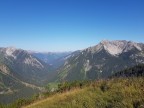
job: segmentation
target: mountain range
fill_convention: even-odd
[[[63,64],[65,59],[63,58],[67,55],[71,53],[70,52],[56,53],[40,53],[32,52],[12,47],[7,47],[5,48],[0,48],[0,93],[1,97],[0,98],[0,102],[4,102],[5,103],[10,102],[17,99],[21,97],[28,97],[36,93],[40,92],[44,90],[43,86],[44,86],[54,77],[55,73],[56,72],[51,72],[55,70],[55,68]],[[58,62],[54,64],[55,61],[59,61]],[[53,65],[50,64],[53,63]]]
[[[46,53],[40,52],[28,51],[11,47],[4,48],[0,48],[0,101],[5,103],[10,102],[18,98],[30,96],[36,93],[43,91],[46,84],[50,82],[70,81],[79,80],[95,80],[109,77],[124,69],[140,64],[144,64],[144,43],[138,43],[130,41],[123,40],[119,40],[113,41],[104,40],[96,45],[85,49],[72,52],[66,52],[56,53],[52,52]],[[6,99],[9,97],[9,100]]]
[[[45,79],[47,79],[49,72],[52,68],[52,67],[39,59],[30,54],[26,51],[21,49],[11,48],[13,47],[9,47],[7,48],[0,48],[0,61],[1,67],[3,67],[5,68],[5,72],[3,68],[3,71],[6,73],[19,79],[28,83],[39,85],[42,85]]]
[[[26,51],[21,49],[17,49],[12,47],[9,47],[5,48],[0,48],[0,102],[6,103],[11,102],[19,98],[24,97],[28,97],[43,90],[43,88],[41,87],[38,86],[43,86],[48,77],[49,72],[52,68],[47,64],[42,61],[41,61],[30,54]]]
[[[67,59],[63,66],[59,69],[56,71],[58,72],[57,76],[55,80],[60,81],[65,81],[84,80],[91,80],[103,78],[106,78],[118,71],[122,70],[126,68],[131,67],[138,64],[143,63],[144,63],[144,44],[142,43],[138,43],[130,41],[120,40],[112,41],[104,40],[95,46],[87,48],[78,52],[78,54],[74,54],[74,55]]]
[[[66,57],[72,53],[73,52],[39,52],[29,51],[29,53],[38,58],[46,63],[50,65],[54,68],[55,68],[55,69],[60,67],[60,66],[64,64],[65,60],[65,56]]]

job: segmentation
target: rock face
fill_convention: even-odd
[[[144,44],[142,43],[138,43],[130,41],[120,40],[113,41],[103,40],[105,41],[101,41],[98,45],[91,47],[88,48],[81,51],[77,54],[73,56],[70,57],[65,63],[58,71],[58,73],[57,78],[60,80],[74,80],[93,79],[105,78],[107,77],[114,73],[114,72],[119,71],[125,68],[133,66],[137,64],[144,63]]]
[[[10,74],[10,72],[7,66],[6,66],[2,64],[0,66],[0,71],[6,74]]]
[[[6,47],[8,48],[4,48],[3,53],[5,53],[6,56],[12,57],[16,59],[16,55],[15,57],[14,53],[16,50],[16,48],[12,47]]]
[[[117,41],[111,41],[105,40],[101,42],[97,45],[93,47],[88,48],[90,51],[94,53],[100,51],[104,49],[110,54],[115,56],[118,55],[123,54],[121,53],[127,52],[135,48],[140,51],[142,50],[141,45],[140,43],[134,43],[136,42],[121,40],[122,41],[115,40]]]

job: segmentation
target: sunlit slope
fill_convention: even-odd
[[[142,77],[140,78],[132,78],[122,79],[122,78],[107,80],[109,81],[104,81],[102,80],[97,82],[93,82],[89,85],[80,89],[81,88],[76,88],[73,90],[62,93],[57,94],[50,97],[49,98],[38,101],[24,108],[143,108],[144,104],[144,78]]]
[[[126,68],[128,68],[134,66],[138,64],[143,64],[144,62],[144,44],[142,43],[138,43],[130,41],[120,40],[118,40],[113,41],[102,41],[98,44],[92,47],[87,48],[75,54],[73,53],[66,61],[62,67],[58,69],[58,74],[56,80],[57,81],[65,81],[86,80],[93,80],[97,79],[106,78],[114,74],[115,72],[120,71]]]

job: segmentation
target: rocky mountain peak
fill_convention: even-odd
[[[5,49],[7,53],[12,53],[17,49],[14,47],[6,47]]]
[[[64,80],[68,80],[87,79],[94,79],[105,78],[111,75],[115,72],[137,64],[141,64],[144,63],[144,43],[139,43],[130,41],[122,40],[108,41],[110,40],[105,40],[103,41],[102,41],[98,44],[92,47],[90,47],[80,51],[81,52],[76,55],[72,56],[68,59],[67,60],[63,66],[63,67],[58,70],[59,74],[58,73],[58,78]]]
[[[106,40],[101,41],[98,45],[97,45],[93,47],[89,47],[88,50],[88,51],[92,51],[90,52],[95,53],[101,51],[103,49],[107,51],[108,53],[114,56],[118,55],[124,52],[126,52],[134,48],[135,48],[140,51],[142,50],[140,43],[132,42],[133,41],[119,40],[112,41]]]
[[[17,49],[14,47],[6,47],[8,48],[4,48],[3,51],[4,52],[6,56],[10,56],[14,58],[16,58],[16,55],[15,57],[14,53]]]
[[[127,47],[128,41],[122,41],[124,40],[118,41],[111,41],[105,40],[107,41],[102,41],[101,43],[106,51],[107,51],[111,54],[113,55],[117,55],[121,54],[126,47]]]
[[[131,41],[122,40],[118,40],[112,41],[105,40],[99,43],[102,44],[105,50],[111,54],[112,55],[118,55],[124,52],[126,52],[134,48],[136,48],[136,49],[141,51],[142,50],[139,44],[140,43],[136,43]]]

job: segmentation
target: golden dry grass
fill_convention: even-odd
[[[59,93],[42,100],[41,100],[23,108],[144,108],[144,79],[143,77],[141,78],[140,78],[120,79],[113,79],[108,81],[104,81],[104,80],[98,82],[94,82],[88,86],[81,89],[75,89],[71,91],[63,93]]]

